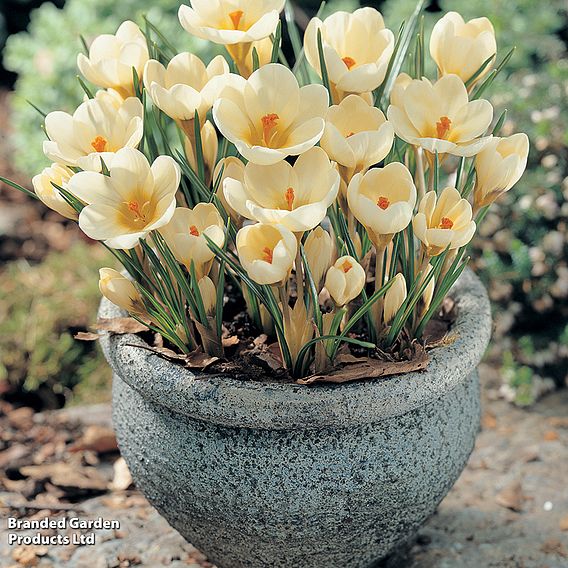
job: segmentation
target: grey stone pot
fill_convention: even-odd
[[[476,369],[490,337],[490,309],[484,287],[472,273],[466,271],[454,288],[460,314],[454,326],[459,338],[452,345],[433,350],[431,363],[426,371],[388,378],[341,385],[300,386],[292,384],[248,382],[197,375],[133,345],[143,341],[136,336],[104,336],[101,344],[114,372],[113,417],[119,445],[138,487],[172,526],[221,568],[368,568],[407,539],[431,515],[457,479],[472,450],[480,419],[479,386]],[[108,302],[101,303],[100,316],[117,317],[121,313]]]

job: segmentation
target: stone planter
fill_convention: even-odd
[[[103,350],[114,371],[113,418],[121,451],[139,488],[172,526],[221,568],[367,568],[411,536],[431,514],[459,476],[473,447],[480,416],[478,375],[476,369],[490,337],[490,308],[481,282],[469,271],[462,276],[453,293],[458,302],[459,315],[454,328],[459,337],[452,345],[431,351],[432,359],[427,371],[384,379],[340,385],[299,386],[294,384],[247,382],[208,376],[200,377],[145,350],[128,345],[143,342],[135,336],[102,337]],[[102,302],[100,316],[115,317],[120,312],[108,302]]]

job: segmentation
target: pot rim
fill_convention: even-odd
[[[145,401],[155,403],[182,415],[220,425],[259,429],[284,430],[337,427],[351,427],[371,424],[404,414],[434,401],[469,378],[481,359],[489,341],[491,330],[490,304],[484,287],[478,277],[468,268],[455,284],[452,293],[457,302],[458,314],[453,329],[457,336],[454,343],[429,351],[431,361],[425,370],[383,378],[340,384],[320,384],[309,386],[292,383],[247,381],[226,377],[195,373],[136,345],[147,345],[140,337],[133,335],[113,335],[103,331],[100,341],[106,358],[116,375],[141,395]],[[110,318],[123,316],[124,312],[103,298],[99,311],[99,317]]]

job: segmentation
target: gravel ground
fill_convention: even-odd
[[[483,425],[468,466],[437,512],[420,531],[414,544],[383,564],[383,568],[568,568],[568,390],[558,391],[547,396],[529,410],[515,408],[497,397],[492,385],[494,373],[485,365],[481,373],[485,387]],[[204,556],[181,538],[148,504],[136,490],[116,491],[69,506],[72,511],[61,511],[59,515],[114,519],[120,521],[120,529],[95,530],[96,546],[7,546],[6,520],[2,519],[0,545],[0,567],[34,566],[58,568],[120,568],[134,566],[153,568],[161,566],[199,568],[213,568]],[[43,518],[45,512],[25,508],[25,498],[15,493],[0,493],[0,506],[5,505],[2,516],[24,513],[26,518]],[[99,406],[91,412],[85,409],[66,411],[74,417],[90,416],[89,422],[109,423],[109,408]],[[34,531],[20,531],[19,534],[32,534]]]

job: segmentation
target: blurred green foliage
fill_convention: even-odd
[[[48,163],[42,153],[42,142],[46,138],[40,128],[41,117],[26,101],[30,101],[44,111],[61,110],[72,112],[82,99],[83,93],[77,80],[76,56],[82,50],[79,36],[83,35],[88,43],[100,33],[114,33],[122,21],[130,18],[142,26],[144,13],[181,51],[189,50],[209,60],[213,55],[211,44],[189,36],[178,23],[177,12],[180,4],[179,0],[77,0],[67,0],[63,9],[57,9],[52,3],[46,3],[32,13],[28,30],[9,37],[5,48],[4,66],[19,75],[13,100],[12,124],[16,166],[24,173],[31,175],[41,170]]]
[[[0,383],[8,380],[8,392],[40,392],[43,405],[57,407],[63,398],[69,398],[71,389],[88,378],[92,389],[110,385],[110,371],[95,343],[82,342],[73,339],[73,334],[93,323],[100,298],[98,287],[98,268],[111,262],[112,256],[101,247],[89,245],[82,241],[77,241],[67,252],[51,252],[41,264],[31,265],[25,261],[15,261],[8,264],[0,273],[0,319],[3,323],[0,338]]]

